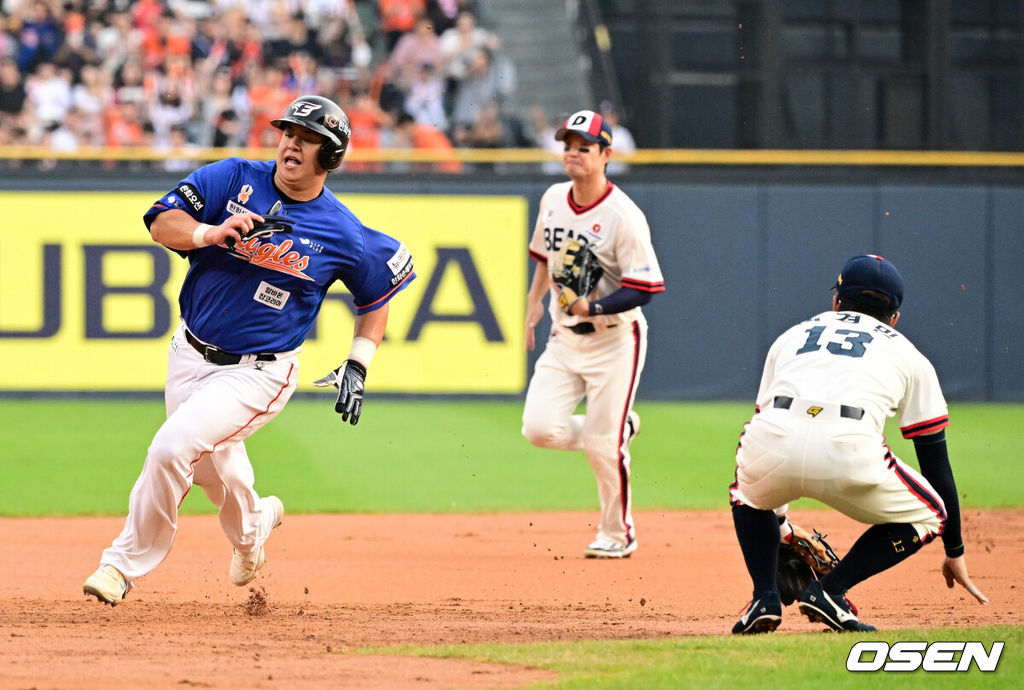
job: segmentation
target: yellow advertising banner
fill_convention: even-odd
[[[0,192],[6,227],[0,237],[0,356],[7,364],[0,373],[0,391],[162,391],[166,372],[166,352],[170,337],[179,322],[177,295],[189,263],[151,240],[141,217],[144,213],[161,193]],[[416,279],[392,300],[386,338],[373,362],[368,390],[398,393],[519,393],[526,383],[523,318],[526,291],[528,206],[524,198],[511,196],[343,195],[342,199],[366,225],[402,240],[414,255]],[[330,292],[300,355],[302,389],[315,390],[309,383],[337,366],[348,354],[354,323],[348,292],[339,282]]]

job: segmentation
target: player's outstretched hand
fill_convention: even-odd
[[[942,565],[942,573],[945,579],[948,588],[953,588],[955,583],[959,583],[973,596],[983,605],[987,605],[989,600],[973,583],[969,576],[963,555],[954,558],[946,557]]]
[[[338,388],[339,392],[334,411],[342,415],[342,421],[349,421],[351,425],[356,425],[360,417],[365,385],[366,369],[362,364],[354,360],[349,359],[344,362],[336,369],[324,377],[313,382],[314,386],[323,387],[334,386]]]

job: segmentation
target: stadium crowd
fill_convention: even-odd
[[[520,119],[511,100],[515,83],[515,67],[502,53],[501,39],[478,22],[476,0],[75,0],[0,0],[0,144],[42,145],[58,151],[73,151],[82,146],[145,147],[176,152],[191,147],[276,147],[277,132],[270,124],[297,95],[316,92],[340,103],[352,121],[352,149],[382,148],[521,147],[547,146],[536,117]],[[360,162],[351,166],[373,170],[375,163]]]

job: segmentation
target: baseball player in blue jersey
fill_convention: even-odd
[[[754,587],[752,602],[731,631],[735,634],[771,632],[780,624],[782,611],[776,574],[780,535],[789,533],[786,504],[800,497],[813,497],[870,526],[822,580],[812,579],[797,599],[802,614],[837,631],[872,631],[876,628],[861,622],[845,595],[851,587],[901,562],[940,534],[946,551],[941,570],[949,588],[958,582],[983,605],[989,601],[971,581],[966,567],[956,487],[948,457],[944,429],[949,423],[947,408],[934,367],[895,327],[903,297],[903,280],[894,264],[875,254],[850,258],[837,279],[832,308],[786,330],[768,351],[757,397],[757,412],[747,425],[736,454],[736,480],[731,487],[732,513],[737,537]],[[900,461],[886,445],[882,434],[885,418],[897,415],[903,436],[914,441],[920,472]]]
[[[178,508],[193,484],[198,484],[218,509],[221,527],[234,549],[228,573],[233,584],[242,586],[252,581],[266,561],[264,543],[283,518],[284,506],[276,496],[258,496],[244,440],[276,416],[295,390],[298,378],[297,353],[316,317],[329,287],[339,279],[352,294],[356,308],[354,335],[349,356],[338,368],[314,384],[339,388],[335,409],[353,426],[360,418],[366,371],[385,332],[389,301],[415,277],[412,258],[403,243],[363,225],[324,185],[327,173],[340,165],[350,138],[349,120],[335,102],[309,94],[296,99],[274,124],[282,133],[275,160],[255,162],[232,157],[197,169],[153,204],[143,217],[153,239],[190,260],[179,300],[182,322],[170,343],[165,398],[168,417],[154,437],[140,475],[131,491],[125,528],[101,556],[99,569],[84,582],[84,592],[112,605],[121,601],[136,579],[151,571],[168,555],[176,532]]]

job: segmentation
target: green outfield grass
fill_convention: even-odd
[[[521,405],[515,402],[368,399],[358,427],[342,423],[326,395],[323,400],[292,400],[280,416],[246,442],[256,471],[258,491],[281,495],[293,512],[481,512],[591,509],[597,506],[594,480],[583,454],[534,449],[519,434]],[[165,413],[158,401],[0,400],[0,514],[11,516],[66,515],[122,515],[149,444]],[[667,403],[641,401],[637,404],[644,426],[633,446],[634,505],[638,508],[725,508],[737,439],[753,408],[751,403],[696,402]],[[952,404],[948,446],[965,507],[1024,506],[1024,490],[1018,480],[1020,423],[1024,418],[1024,405]],[[914,465],[913,449],[891,424],[886,434],[896,453]],[[211,512],[202,492],[191,493],[183,506],[184,513]]]
[[[368,653],[454,658],[521,665],[559,673],[558,681],[534,684],[527,687],[566,690],[649,690],[765,688],[860,688],[880,683],[887,688],[973,688],[1018,687],[1024,674],[1024,627],[992,626],[963,629],[900,630],[866,634],[780,634],[744,637],[706,636],[653,640],[604,641],[522,644],[368,648],[360,651]],[[989,652],[993,641],[1005,641],[996,672],[982,672],[974,665],[968,673],[853,673],[846,671],[846,661],[853,643],[862,640],[882,640],[891,645],[898,641],[982,641]]]

